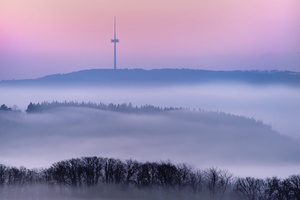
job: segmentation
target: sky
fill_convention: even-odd
[[[267,70],[271,69],[300,71],[300,0],[170,0],[50,0],[0,0],[0,79],[13,79],[34,78],[55,73],[65,73],[84,69],[99,68],[113,68],[113,45],[110,41],[113,37],[113,18],[117,16],[117,36],[120,41],[117,47],[118,55],[118,68],[141,68],[145,69],[162,68],[186,68],[220,70],[250,70],[254,69]]]

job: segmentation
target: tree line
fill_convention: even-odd
[[[111,111],[127,113],[150,113],[163,111],[178,110],[183,109],[181,108],[168,107],[162,108],[157,106],[149,105],[138,106],[134,106],[130,103],[128,104],[124,103],[120,104],[114,104],[112,103],[108,104],[87,102],[89,103],[83,102],[72,101],[68,102],[66,101],[62,102],[54,101],[53,102],[31,103],[29,104],[26,110],[27,113],[40,113],[48,111],[55,108],[64,107],[73,107],[90,108],[102,110],[107,111]]]
[[[174,164],[169,161],[153,162],[141,162],[131,159],[123,161],[114,158],[92,157],[84,157],[65,160],[53,164],[49,168],[37,170],[39,169],[30,170],[23,167],[19,168],[0,165],[0,188],[32,184],[46,184],[56,186],[66,186],[81,189],[107,185],[120,185],[125,188],[147,189],[154,190],[162,190],[166,191],[173,190],[186,192],[192,194],[196,197],[216,200],[220,199],[249,200],[300,200],[300,175],[293,175],[284,179],[280,179],[276,177],[261,179],[250,177],[243,178],[235,177],[227,171],[216,168],[211,168],[203,170],[196,169],[186,164]]]
[[[45,113],[50,111],[54,109],[65,108],[88,108],[101,110],[106,111],[110,111],[124,113],[144,114],[148,114],[157,113],[165,111],[197,111],[202,112],[208,114],[220,115],[233,118],[240,121],[248,120],[253,123],[257,123],[261,125],[264,125],[262,121],[247,117],[243,116],[239,116],[232,114],[227,113],[220,111],[206,111],[200,108],[198,109],[194,109],[182,107],[161,107],[157,106],[149,105],[148,104],[139,106],[135,106],[130,103],[115,104],[111,103],[107,104],[101,103],[85,102],[71,101],[57,102],[59,101],[47,102],[46,101],[41,103],[30,103],[25,111],[29,114],[34,113]],[[8,107],[4,104],[0,107],[0,111],[10,111],[17,112],[21,113],[21,110],[18,109],[16,105],[12,108]]]
[[[0,111],[13,111],[13,109],[9,107],[4,104],[3,103],[0,107]]]
[[[19,112],[20,114],[21,111],[15,104],[12,108],[7,106],[8,105],[2,104],[0,107],[0,112]]]

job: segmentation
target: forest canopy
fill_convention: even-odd
[[[95,103],[87,102],[89,103],[81,102],[76,102],[72,101],[68,102],[61,102],[53,101],[55,102],[30,103],[27,108],[26,111],[28,113],[40,113],[48,111],[52,109],[58,108],[61,107],[73,107],[90,108],[102,110],[107,111],[111,111],[129,113],[148,113],[164,111],[179,110],[183,108],[177,108],[169,107],[163,108],[151,105],[144,105],[139,107],[137,106],[133,106],[131,103],[127,104],[126,103],[120,104],[115,104],[111,103],[109,104],[99,103]]]

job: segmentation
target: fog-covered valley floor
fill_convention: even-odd
[[[12,107],[16,106],[24,111],[30,102],[36,103],[46,101],[65,101],[92,102],[97,103],[101,102],[107,104],[112,103],[116,104],[129,103],[139,106],[148,104],[163,107],[179,107],[201,109],[208,111],[219,111],[232,114],[254,118],[272,126],[273,129],[283,134],[300,140],[300,128],[299,124],[300,114],[300,89],[295,86],[278,85],[274,84],[266,85],[257,85],[241,83],[202,83],[204,84],[192,85],[170,86],[159,87],[143,86],[128,87],[126,86],[88,86],[68,86],[28,86],[0,86],[0,102],[8,106]]]
[[[21,110],[21,113],[0,113],[0,159],[1,163],[14,166],[24,166],[29,168],[46,167],[59,160],[83,156],[104,156],[125,159],[132,158],[142,161],[156,161],[169,159],[176,163],[181,163],[185,162],[199,168],[216,166],[224,169],[228,169],[236,175],[245,176],[264,177],[276,175],[282,177],[298,173],[300,162],[299,154],[300,150],[299,140],[300,136],[300,128],[298,120],[300,119],[300,95],[299,88],[291,86],[275,85],[260,85],[208,83],[197,85],[154,87],[149,86],[145,87],[107,87],[103,86],[91,87],[18,86],[1,86],[0,102],[10,107]],[[152,105],[163,107],[189,108],[189,110],[178,110],[153,113],[123,113],[85,108],[62,107],[42,113],[26,114],[25,111],[30,102],[39,103],[44,101],[66,101],[89,102],[109,104],[132,103],[133,106]]]
[[[232,171],[235,175],[244,176],[266,177],[275,175],[285,177],[298,172],[300,164],[300,145],[296,140],[280,134],[258,120],[217,112],[179,110],[142,113],[124,113],[87,108],[73,107],[57,107],[42,113],[0,113],[0,144],[1,148],[0,157],[2,164],[17,166],[24,166],[28,168],[47,167],[59,160],[83,156],[98,156],[113,157],[123,159],[133,158],[142,161],[151,161],[170,160],[176,163],[188,163],[197,168],[202,168],[215,166]]]

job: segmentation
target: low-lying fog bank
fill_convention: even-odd
[[[0,102],[8,106],[12,107],[16,105],[24,111],[30,102],[56,101],[101,102],[106,104],[113,103],[117,104],[128,103],[139,106],[148,104],[163,107],[182,107],[199,109],[203,109],[209,111],[219,111],[248,117],[252,117],[272,126],[273,129],[285,135],[298,139],[300,139],[300,128],[299,124],[300,114],[300,89],[296,87],[292,87],[279,85],[256,85],[220,83],[207,83],[207,84],[179,86],[158,87],[125,87],[109,87],[104,85],[101,87],[89,86],[91,87],[44,87],[34,86],[36,87],[6,86],[0,86]]]
[[[96,156],[115,157],[123,159],[134,158],[140,161],[148,161],[171,160],[176,163],[189,163],[195,167],[200,168],[217,166],[223,169],[227,169],[239,176],[268,177],[275,176],[284,177],[299,173],[300,159],[300,145],[296,140],[279,134],[271,129],[271,127],[253,119],[216,112],[194,111],[186,111],[182,110],[161,112],[146,114],[122,113],[85,108],[61,108],[38,114],[12,113],[1,112],[0,117],[0,161],[4,164],[14,166],[24,166],[28,168],[47,167],[56,161],[81,156]]]

